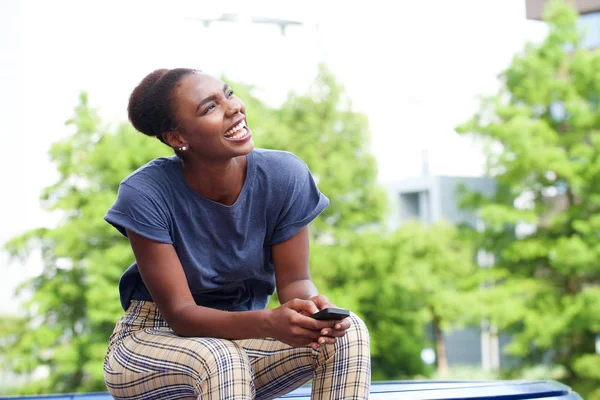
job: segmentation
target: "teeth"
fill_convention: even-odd
[[[246,132],[244,131],[241,132],[235,135],[230,137],[230,138],[237,139],[242,137],[245,136]]]
[[[224,136],[228,137],[232,135],[238,131],[245,127],[245,120],[243,120],[237,125],[226,132]]]

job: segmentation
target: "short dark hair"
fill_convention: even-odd
[[[131,123],[137,130],[146,135],[158,138],[162,142],[166,144],[162,134],[168,131],[177,129],[177,124],[174,117],[175,110],[173,102],[173,90],[182,77],[189,74],[199,72],[198,70],[185,68],[177,68],[173,69],[157,69],[149,74],[135,87],[130,96],[128,106],[128,116]]]

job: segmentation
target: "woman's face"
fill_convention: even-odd
[[[171,136],[170,144],[176,147],[187,146],[186,151],[203,158],[216,159],[228,159],[249,153],[254,147],[251,131],[247,125],[245,113],[245,105],[242,100],[235,96],[227,84],[211,76],[198,72],[183,76],[173,90],[173,95],[175,119],[179,126],[179,136],[181,143],[174,144]]]

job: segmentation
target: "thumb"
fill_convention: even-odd
[[[310,299],[315,303],[319,310],[326,308],[331,305],[330,304],[328,298],[324,295],[320,294]]]
[[[308,316],[312,315],[320,311],[313,301],[307,300],[297,299],[291,300],[290,308],[291,308],[298,312]]]

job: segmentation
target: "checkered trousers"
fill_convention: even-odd
[[[369,335],[365,324],[355,315],[350,316],[352,324],[343,338],[338,338],[335,344],[322,346],[316,351],[309,346],[293,348],[272,338],[239,340],[177,336],[168,326],[153,302],[133,301],[124,316],[120,318],[111,337],[104,365],[105,382],[110,393],[116,399],[140,400],[203,399],[219,400],[230,399],[272,399],[289,392],[312,380],[312,399],[367,399],[370,385],[370,368]]]

